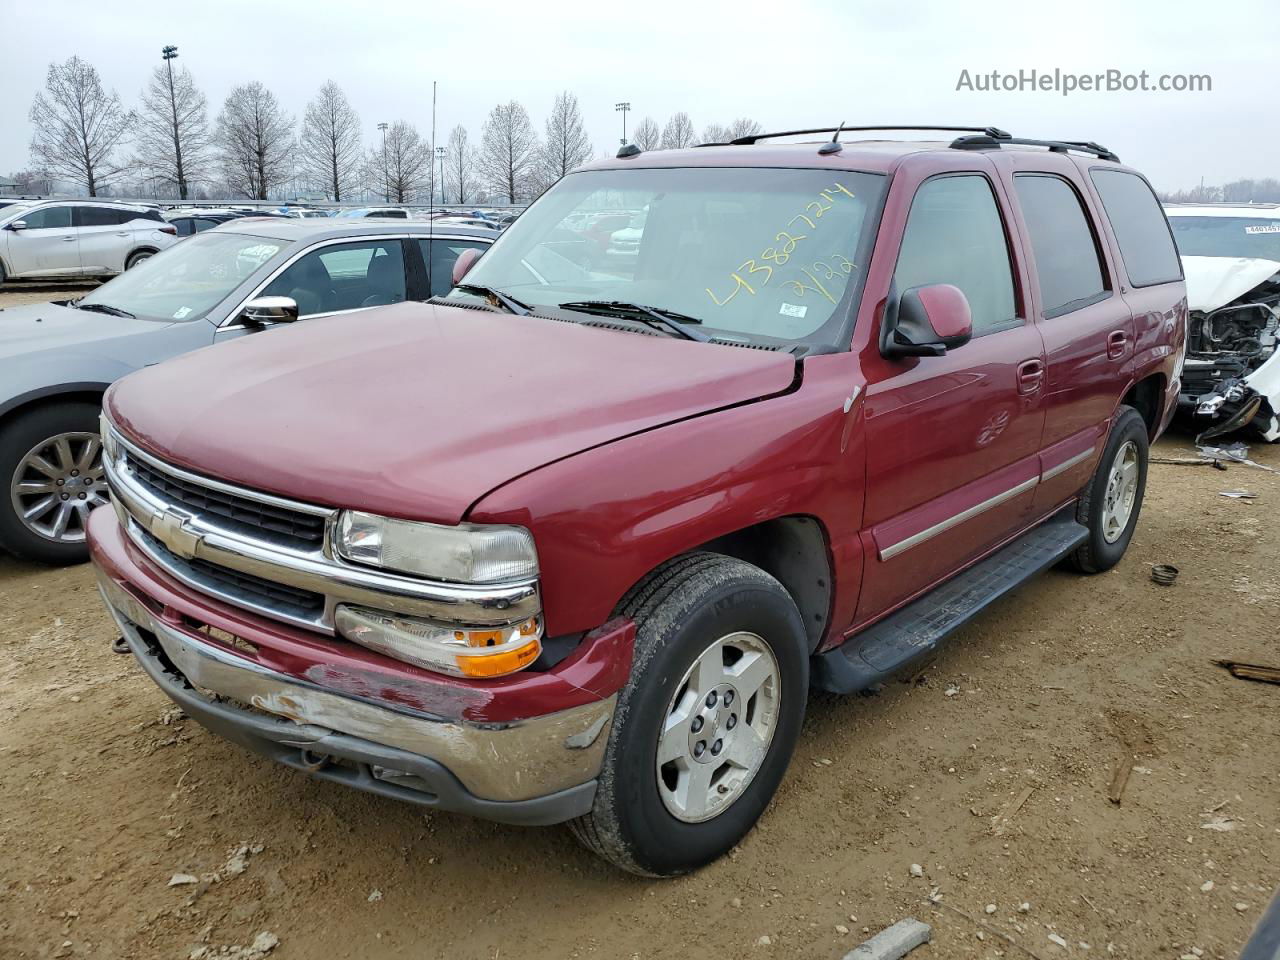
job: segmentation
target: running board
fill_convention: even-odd
[[[987,558],[830,651],[811,658],[811,683],[816,688],[845,695],[869,688],[910,663],[934,651],[952,633],[969,622],[991,603],[1061,560],[1088,539],[1088,530],[1074,519],[1074,505],[1015,540]]]

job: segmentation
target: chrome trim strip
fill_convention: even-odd
[[[519,622],[542,611],[538,578],[493,585],[456,584],[410,578],[331,560],[322,550],[306,551],[233,533],[191,513],[185,505],[161,501],[135,481],[126,463],[104,456],[105,473],[114,496],[112,502],[127,534],[132,521],[179,560],[195,558],[268,581],[315,593],[326,598],[325,612],[320,621],[310,622],[251,603],[225,591],[174,574],[180,581],[235,605],[250,608],[266,616],[333,634],[332,614],[337,603],[350,602],[384,610],[464,624],[507,624]],[[166,572],[173,573],[173,563],[136,535],[130,536],[133,543]],[[161,462],[156,469],[170,469]]]
[[[880,560],[885,561],[899,554],[926,541],[1037,486],[1040,481],[1040,477],[1034,477],[948,518],[920,532],[879,550]]]
[[[98,584],[110,613],[139,658],[148,656],[138,628],[151,632],[167,658],[204,697],[212,693],[293,722],[298,746],[317,741],[335,731],[415,753],[442,763],[476,796],[494,801],[515,801],[540,797],[590,781],[599,774],[608,737],[606,730],[615,710],[616,694],[591,703],[505,725],[474,726],[463,722],[433,718],[411,709],[386,706],[292,678],[224,650],[158,620],[114,581],[97,569]],[[424,693],[434,685],[424,680]]]
[[[1071,457],[1051,468],[1042,472],[1040,479],[1041,483],[1047,481],[1086,460],[1094,453],[1096,446],[1092,446],[1083,452]]]

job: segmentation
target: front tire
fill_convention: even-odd
[[[91,403],[72,402],[41,407],[15,417],[0,429],[0,546],[22,558],[55,565],[79,564],[89,558],[84,530],[89,511],[107,501],[108,491],[101,460],[101,443],[98,431],[99,406]]]
[[[619,695],[592,812],[569,824],[576,837],[597,855],[634,874],[662,877],[686,873],[719,858],[749,832],[773,796],[787,768],[803,720],[808,688],[808,646],[803,623],[794,602],[777,580],[750,564],[718,554],[696,553],[672,560],[657,569],[623,599],[619,612],[633,619],[637,628],[631,678]]]
[[[1089,538],[1068,559],[1069,565],[1078,572],[1092,574],[1103,572],[1115,566],[1125,553],[1134,533],[1144,498],[1148,469],[1149,447],[1147,426],[1141,415],[1133,407],[1121,406],[1094,475],[1080,498],[1077,510],[1077,520],[1089,529]]]

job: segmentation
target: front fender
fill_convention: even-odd
[[[802,385],[795,392],[712,413],[620,439],[539,468],[484,495],[467,514],[474,523],[514,523],[531,529],[538,550],[547,633],[560,635],[590,630],[605,622],[626,592],[660,563],[726,534],[779,517],[801,514],[816,517],[826,530],[833,558],[834,625],[851,621],[861,569],[857,530],[862,514],[864,463],[859,404],[845,410],[845,403],[857,381],[853,356],[846,353],[806,359]]]

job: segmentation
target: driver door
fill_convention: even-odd
[[[897,293],[926,284],[952,283],[966,294],[974,320],[972,340],[937,357],[885,359],[877,351],[869,360],[864,412],[867,443],[866,493],[863,534],[867,558],[856,623],[872,620],[949,576],[1017,531],[1028,519],[1038,478],[1038,454],[1043,426],[1044,350],[1038,330],[1028,319],[1021,292],[1026,289],[1025,274],[1009,238],[1007,205],[993,180],[981,171],[966,171],[925,178],[915,189],[903,233],[893,282]]]
[[[68,205],[52,205],[29,211],[21,218],[27,225],[23,230],[8,230],[9,272],[11,276],[73,276],[81,274],[81,266],[77,231],[72,224],[72,207]]]

